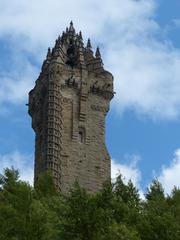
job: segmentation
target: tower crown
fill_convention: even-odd
[[[42,67],[43,71],[51,62],[55,61],[61,64],[71,66],[69,67],[75,68],[82,67],[87,69],[88,70],[98,72],[103,72],[104,70],[102,62],[102,60],[98,62],[100,63],[97,68],[97,59],[100,60],[101,58],[100,51],[99,53],[99,48],[97,48],[96,55],[94,56],[90,39],[88,39],[86,47],[84,47],[84,44],[82,36],[82,32],[76,33],[76,31],[74,27],[73,23],[71,20],[70,25],[70,26],[66,28],[66,31],[63,31],[61,35],[56,39],[54,47],[52,49],[52,53],[49,48],[48,51],[47,57],[44,62]]]

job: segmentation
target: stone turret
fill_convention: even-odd
[[[110,178],[110,158],[105,145],[105,117],[109,109],[109,103],[113,96],[113,75],[103,68],[103,64],[99,48],[98,47],[94,56],[90,40],[89,38],[85,48],[83,43],[82,32],[76,33],[72,21],[68,29],[58,37],[52,50],[48,49],[47,56],[43,63],[40,75],[36,81],[35,87],[29,93],[29,113],[32,118],[32,126],[35,132],[36,137],[35,148],[35,182],[40,173],[51,169],[57,189],[66,195],[76,180],[80,185],[90,192],[96,192],[101,189],[103,182]]]

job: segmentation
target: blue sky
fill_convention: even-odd
[[[88,0],[67,1],[49,0],[32,1],[14,0],[10,6],[6,0],[0,0],[0,83],[0,172],[6,167],[13,165],[20,170],[23,179],[33,182],[34,134],[31,128],[31,120],[27,113],[26,105],[28,92],[33,87],[48,47],[53,46],[56,38],[66,27],[72,18],[77,31],[82,30],[85,42],[90,36],[94,48],[98,45],[100,46],[104,62],[105,68],[113,73],[116,95],[112,102],[110,111],[107,117],[106,141],[112,160],[112,174],[114,178],[119,169],[127,179],[131,178],[138,188],[144,190],[155,176],[161,181],[168,194],[175,185],[180,187],[180,77],[180,2],[176,0],[125,0],[106,0],[102,1]]]

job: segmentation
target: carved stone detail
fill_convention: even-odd
[[[91,109],[95,111],[97,111],[105,113],[109,111],[109,108],[100,106],[98,105],[91,105]]]

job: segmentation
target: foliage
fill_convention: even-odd
[[[174,188],[170,196],[165,195],[162,185],[156,180],[154,180],[147,191],[145,200],[141,200],[138,191],[130,180],[126,185],[121,175],[119,176],[114,184],[107,182],[99,193],[95,194],[89,194],[76,183],[68,196],[64,197],[57,193],[52,178],[51,173],[47,172],[40,176],[34,189],[29,183],[19,180],[19,172],[13,168],[4,170],[4,174],[0,176],[0,240],[70,240],[154,240],[158,239],[169,240],[180,240],[180,189]]]

